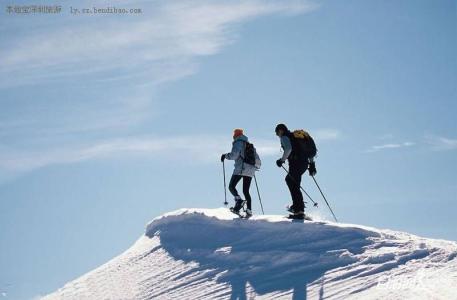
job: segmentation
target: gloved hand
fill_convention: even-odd
[[[283,165],[284,161],[282,159],[278,159],[276,162],[276,164],[279,168],[280,167]]]
[[[221,162],[224,162],[225,158],[226,158],[226,154],[222,154],[221,157]]]
[[[309,163],[308,172],[309,170],[309,175],[311,176],[315,176],[317,172],[315,164],[315,162],[313,161]]]

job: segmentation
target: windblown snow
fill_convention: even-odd
[[[255,216],[248,220],[239,219],[224,208],[216,209],[183,209],[158,217],[148,224],[145,232],[130,249],[105,264],[73,281],[42,299],[272,299],[457,299],[457,243],[448,241],[428,239],[405,233],[347,224],[338,224],[330,222],[291,221],[280,216]]]

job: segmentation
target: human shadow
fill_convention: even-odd
[[[380,236],[376,232],[355,228],[334,226],[317,222],[271,222],[260,220],[221,220],[198,213],[177,216],[169,216],[167,220],[150,224],[146,234],[148,237],[159,236],[163,248],[175,259],[187,262],[197,262],[198,266],[189,272],[211,271],[217,282],[226,283],[231,286],[231,299],[247,299],[246,288],[248,282],[257,295],[293,292],[292,299],[297,300],[307,299],[307,286],[321,277],[329,270],[356,262],[355,255],[363,252],[363,248],[371,243],[369,237]],[[319,298],[324,298],[324,285],[320,281]]]

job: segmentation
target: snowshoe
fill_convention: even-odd
[[[241,217],[243,216],[241,215],[239,210],[237,210],[233,207],[230,207],[230,211],[235,214]]]
[[[247,215],[246,211],[248,210],[245,208],[246,201],[244,200],[238,199],[240,200],[236,200],[236,202],[235,206],[230,208],[230,211],[235,214],[239,216],[241,218],[246,218]],[[245,212],[245,214],[241,214],[241,210]]]
[[[240,218],[243,219],[247,219],[251,217],[252,215],[253,214],[242,213],[239,211],[235,211],[234,208],[230,208],[230,211],[236,215]]]
[[[300,220],[304,220],[304,213],[303,215],[301,214],[288,214],[290,215],[286,218],[291,219]]]
[[[312,221],[312,218],[304,214],[291,214],[286,218],[296,220],[303,220]]]

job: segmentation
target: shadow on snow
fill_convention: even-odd
[[[175,259],[187,262],[197,262],[198,266],[180,276],[192,275],[205,270],[219,282],[231,284],[231,299],[246,299],[246,284],[250,284],[257,294],[263,294],[293,291],[293,299],[307,299],[306,291],[307,285],[319,279],[329,270],[356,262],[355,255],[364,252],[364,247],[373,242],[368,237],[379,237],[378,233],[358,228],[339,227],[317,222],[271,222],[260,220],[221,220],[198,213],[175,216],[169,216],[150,224],[146,233],[147,237],[159,236],[163,248]],[[322,283],[319,293],[320,298],[324,297],[324,287]],[[192,280],[202,280],[198,276]],[[186,285],[193,283],[186,280]]]

